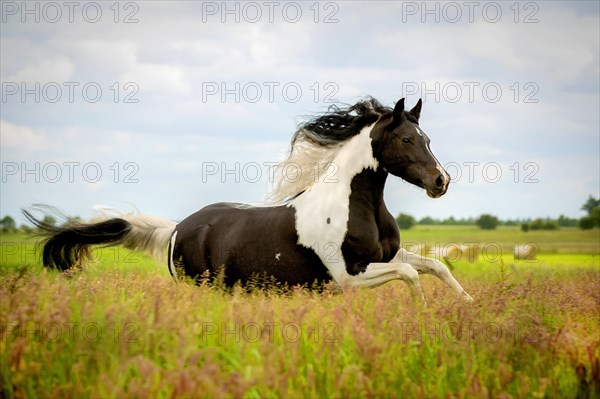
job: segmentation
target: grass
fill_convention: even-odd
[[[327,290],[319,293],[300,288],[227,292],[217,287],[172,282],[164,265],[120,248],[97,251],[98,262],[70,278],[42,268],[32,251],[33,241],[24,235],[3,235],[0,257],[0,362],[1,397],[352,397],[600,397],[600,267],[598,231],[562,230],[551,232],[523,233],[513,228],[487,232],[467,227],[430,227],[403,232],[403,239],[429,243],[496,242],[504,249],[525,238],[539,245],[538,261],[515,262],[511,252],[502,253],[502,261],[456,262],[454,274],[476,301],[472,305],[463,302],[433,276],[421,277],[428,305],[414,304],[404,283],[393,282],[376,289],[352,290],[337,295]]]

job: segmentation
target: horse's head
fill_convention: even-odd
[[[378,161],[388,172],[424,189],[431,198],[437,198],[446,193],[450,180],[449,176],[432,153],[430,149],[430,139],[418,125],[422,103],[420,99],[412,110],[404,111],[404,97],[397,102],[390,116],[382,118],[376,125],[371,133],[375,154]]]

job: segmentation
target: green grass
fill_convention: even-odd
[[[600,355],[600,267],[598,231],[564,230],[526,233],[506,228],[487,232],[468,227],[432,228],[403,231],[403,239],[430,243],[496,242],[507,249],[516,242],[537,242],[540,249],[537,261],[515,262],[510,251],[502,254],[502,262],[456,262],[454,274],[476,301],[471,304],[464,303],[437,279],[424,275],[421,281],[428,305],[414,304],[404,283],[395,281],[373,290],[353,290],[338,294],[301,289],[246,292],[236,288],[232,293],[212,286],[172,282],[164,265],[122,249],[106,249],[96,253],[99,260],[70,278],[42,268],[32,250],[34,241],[23,235],[3,235],[0,257],[0,385],[3,397],[398,397],[558,397],[600,397],[599,359]]]

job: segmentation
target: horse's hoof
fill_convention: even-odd
[[[463,291],[462,294],[462,295],[463,298],[466,302],[471,303],[475,300],[465,291]]]

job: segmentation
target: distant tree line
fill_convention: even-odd
[[[15,220],[11,216],[7,215],[0,219],[0,231],[3,233],[19,233],[17,232],[30,233],[35,230],[32,226],[23,224],[17,228]],[[58,222],[56,218],[50,215],[45,215],[42,221],[46,224],[52,226],[57,226]],[[60,225],[62,226],[69,225],[81,221],[81,217],[77,216],[69,217]]]
[[[574,227],[578,226],[583,229],[591,229],[595,227],[600,227],[600,200],[590,196],[581,209],[587,212],[587,215],[579,219],[560,215],[557,219],[543,218],[514,219],[500,220],[496,216],[489,214],[483,214],[476,218],[475,217],[455,219],[451,216],[445,219],[437,219],[427,216],[419,220],[408,214],[401,213],[397,216],[396,221],[401,229],[409,229],[416,225],[452,225],[459,226],[476,225],[483,229],[494,229],[499,226],[521,226],[522,231],[537,230],[555,230],[561,227]]]
[[[587,215],[579,220],[579,226],[583,229],[591,229],[595,227],[600,227],[600,198],[596,199],[590,195],[587,201],[583,205],[581,209],[582,210],[586,211]]]

